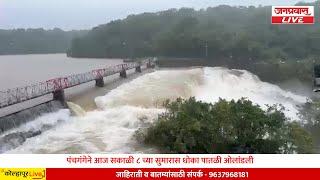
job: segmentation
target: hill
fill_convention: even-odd
[[[320,55],[320,28],[319,23],[312,25],[271,25],[271,6],[259,7],[250,6],[248,7],[233,7],[225,5],[198,10],[187,8],[175,9],[154,13],[145,13],[137,15],[131,15],[124,19],[115,21],[95,27],[85,36],[74,39],[68,53],[72,57],[98,57],[119,58],[153,56],[182,57],[221,59],[226,58],[238,61],[253,62],[270,59],[293,60],[310,57],[315,58]],[[312,3],[300,3],[297,5],[313,5],[319,8],[319,1]],[[319,15],[318,8],[315,8],[315,14]]]

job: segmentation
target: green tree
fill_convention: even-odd
[[[213,104],[196,101],[194,97],[186,100],[180,98],[173,102],[167,102],[165,106],[168,110],[159,116],[158,120],[152,126],[145,130],[139,130],[137,133],[137,139],[143,139],[144,144],[155,146],[167,153],[309,153],[313,152],[312,140],[309,134],[295,122],[291,122],[287,119],[279,106],[271,106],[265,111],[261,109],[258,105],[254,105],[251,101],[245,99],[228,101],[221,99],[217,103]]]
[[[137,15],[131,15],[122,20],[117,20],[94,28],[84,37],[79,40],[72,43],[70,50],[71,55],[77,57],[131,57],[154,56],[184,57],[201,58],[205,57],[205,46],[208,45],[208,55],[211,61],[232,57],[237,65],[253,63],[270,59],[277,59],[294,60],[309,57],[315,57],[319,55],[319,37],[320,25],[316,23],[314,26],[279,26],[271,25],[269,20],[271,16],[271,6],[259,7],[234,7],[223,5],[215,7],[211,7],[206,9],[196,10],[188,8],[172,9],[155,13],[145,13]],[[317,6],[319,1],[311,3],[299,3],[299,5],[310,5]],[[316,7],[315,11],[316,19],[318,18],[318,10]]]

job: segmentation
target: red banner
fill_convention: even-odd
[[[314,17],[296,17],[286,16],[284,17],[272,17],[272,23],[275,24],[314,24]]]
[[[271,23],[274,24],[314,24],[315,19],[314,16],[314,6],[272,6],[272,14]]]

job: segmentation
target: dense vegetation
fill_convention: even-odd
[[[320,56],[320,28],[319,23],[310,26],[300,25],[271,25],[271,7],[233,7],[222,5],[221,6],[198,10],[183,8],[178,10],[172,9],[156,13],[146,13],[138,15],[130,15],[126,19],[113,21],[107,24],[101,25],[92,29],[85,37],[74,39],[68,55],[79,57],[130,57],[153,56],[180,57],[195,57],[202,58],[206,57],[213,61],[221,60],[238,62],[236,64],[242,64],[267,60],[281,61],[291,60],[295,61],[303,59],[307,57],[314,58]],[[320,8],[315,8],[316,21],[318,18],[318,9]],[[319,3],[310,3],[316,7]],[[208,49],[208,53],[206,53],[206,45]]]
[[[305,129],[306,129],[311,133],[315,146],[317,152],[320,152],[320,107],[320,99],[318,98],[312,98],[314,99],[310,99],[304,104],[300,107],[300,119],[305,122],[304,123]]]
[[[259,106],[255,105],[249,100],[243,99],[236,101],[228,101],[220,99],[216,104],[210,104],[198,101],[193,98],[186,100],[178,99],[173,102],[167,102],[165,106],[168,110],[157,118],[159,119],[150,127],[145,130],[141,130],[137,132],[137,138],[141,140],[148,145],[152,145],[157,147],[166,153],[313,153],[312,139],[307,131],[306,131],[296,122],[290,122],[285,116],[281,107],[277,106],[270,106],[267,111],[262,110]]]
[[[0,55],[13,54],[34,54],[39,53],[37,54],[52,53],[65,53],[71,44],[71,40],[76,37],[79,37],[85,34],[88,31],[64,31],[60,29],[56,28],[52,30],[45,30],[41,28],[39,29],[24,29],[4,30],[0,30]]]

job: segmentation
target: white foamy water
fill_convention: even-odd
[[[216,67],[214,68],[204,68],[204,85],[199,87],[197,92],[195,96],[200,100],[208,102],[217,102],[221,98],[228,99],[226,100],[239,99],[245,97],[259,105],[264,109],[266,109],[266,104],[270,105],[277,104],[282,104],[286,108],[285,112],[286,116],[293,120],[297,120],[299,119],[297,115],[298,111],[296,105],[306,102],[306,97],[294,94],[290,92],[282,90],[281,88],[275,85],[269,83],[263,82],[255,75],[245,70],[232,70],[224,68]]]
[[[7,153],[141,153],[150,151],[144,147],[140,147],[132,137],[135,131],[141,127],[146,127],[156,120],[159,113],[163,112],[162,104],[164,100],[169,99],[173,100],[179,97],[187,98],[193,96],[200,100],[208,102],[214,102],[218,101],[219,97],[227,99],[238,99],[242,97],[246,97],[264,108],[266,104],[272,104],[281,103],[287,108],[286,115],[291,118],[296,119],[297,108],[296,105],[303,103],[306,98],[283,90],[276,86],[269,83],[261,82],[258,77],[246,71],[238,70],[231,70],[223,68],[196,68],[198,69],[178,70],[163,70],[144,75],[128,83],[121,85],[104,96],[95,98],[98,110],[86,113],[83,117],[71,117],[69,111],[64,110],[46,115],[15,130],[32,129],[40,128],[49,119],[56,119],[51,121],[57,124],[52,128],[45,131],[40,135],[27,139],[23,144]]]
[[[196,88],[200,85],[203,79],[203,73],[202,69],[191,69],[189,70],[167,70],[159,71],[145,75],[134,80],[129,83],[124,84],[102,97],[97,97],[95,101],[98,107],[102,109],[106,109],[124,105],[128,105],[142,107],[155,107],[162,106],[163,102],[167,99],[171,99],[172,100],[181,97],[186,98],[192,96],[196,92]]]

